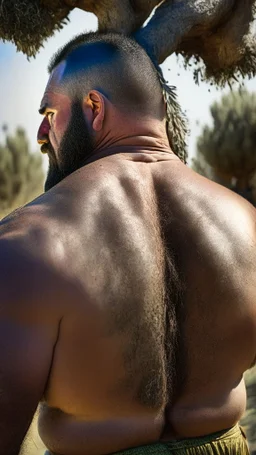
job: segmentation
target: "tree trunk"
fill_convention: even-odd
[[[186,42],[191,41],[194,45],[193,54],[201,53],[201,47],[202,37],[212,29],[223,23],[228,18],[231,13],[235,0],[166,0],[157,9],[154,16],[145,28],[140,30],[137,34],[138,39],[150,46],[159,63],[161,63],[171,54],[176,51],[181,42]]]
[[[136,32],[136,37],[140,43],[146,47],[159,63],[174,52],[181,52],[190,57],[194,55],[202,58],[207,66],[208,76],[216,74],[227,71],[227,79],[232,77],[238,70],[243,74],[255,75],[256,71],[256,63],[255,40],[250,40],[249,36],[250,24],[253,18],[253,6],[256,0],[85,0],[27,0],[12,2],[0,0],[0,38],[13,41],[19,49],[32,56],[39,49],[44,40],[65,24],[65,19],[70,11],[76,7],[86,11],[92,12],[99,18],[99,31],[112,31],[121,32],[128,35]],[[157,5],[155,13],[145,28],[141,28],[146,20]],[[38,33],[38,15],[42,18],[41,27]]]
[[[112,31],[127,34],[131,34],[141,27],[155,7],[159,4],[159,0],[90,0],[43,0],[43,4],[47,7],[55,11],[62,5],[62,7],[69,7],[70,10],[76,7],[82,10],[94,13],[98,19],[100,31]]]

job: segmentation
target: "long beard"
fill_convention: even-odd
[[[49,167],[47,177],[45,184],[45,191],[47,191],[78,169],[82,167],[90,156],[92,156],[94,149],[93,139],[85,119],[81,105],[79,101],[75,101],[72,105],[71,112],[71,118],[69,124],[61,142],[58,153],[59,157],[59,162],[57,161],[55,152],[50,144],[47,144],[47,150],[49,158]]]

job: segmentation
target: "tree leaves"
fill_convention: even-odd
[[[204,126],[202,133],[197,142],[197,168],[202,160],[211,166],[214,174],[213,178],[220,183],[234,189],[241,194],[247,194],[251,189],[251,180],[256,171],[256,155],[255,151],[256,135],[256,113],[255,109],[256,101],[256,94],[250,93],[244,89],[235,92],[231,92],[227,95],[223,96],[219,103],[215,102],[211,107],[211,113],[213,120],[213,127]]]
[[[59,7],[55,9],[47,8],[43,6],[41,0],[0,0],[0,39],[10,41],[15,44],[18,50],[23,52],[29,57],[34,56],[43,44],[45,40],[53,35],[55,31],[60,30],[67,22],[70,9],[59,0]]]
[[[18,128],[14,136],[7,135],[6,137],[5,144],[0,144],[0,211],[2,211],[15,206],[22,205],[30,200],[43,191],[43,187],[44,175],[42,167],[42,160],[41,156],[30,152],[27,138],[24,129]]]
[[[211,112],[213,119],[213,127],[205,126],[202,134],[198,140],[198,150],[212,167],[217,169],[221,172],[229,174],[237,178],[253,174],[256,170],[256,155],[255,151],[256,129],[256,113],[255,108],[256,98],[256,94],[248,93],[245,89],[238,92],[232,92],[228,95],[224,95],[220,103],[214,103],[211,108]]]

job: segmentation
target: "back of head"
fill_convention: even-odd
[[[62,62],[66,63],[62,80],[65,90],[68,90],[72,98],[81,99],[91,90],[97,90],[104,94],[114,105],[137,116],[139,114],[150,115],[162,121],[165,116],[165,108],[159,76],[156,68],[144,49],[133,39],[123,35],[114,33],[101,33],[97,32],[80,35],[71,40],[53,56],[48,68],[50,73]]]

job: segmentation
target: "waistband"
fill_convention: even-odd
[[[230,429],[225,430],[201,437],[184,439],[184,440],[165,442],[158,442],[151,444],[128,449],[116,453],[112,455],[115,455],[181,455],[249,455],[249,451],[245,435],[238,423],[237,425]],[[50,451],[46,451],[44,455],[51,455]]]
[[[128,449],[120,452],[117,452],[113,455],[163,455],[167,454],[180,455],[198,455],[196,454],[205,455],[225,455],[233,454],[240,455],[250,455],[246,441],[246,437],[238,423],[235,427],[201,437],[184,439],[182,440],[167,442],[158,442],[154,444],[141,446],[140,447]]]
[[[190,438],[178,441],[175,441],[167,443],[169,447],[174,448],[186,448],[203,445],[214,442],[215,443],[223,441],[227,442],[232,440],[232,442],[243,437],[245,440],[245,434],[243,433],[239,424],[238,424],[230,429],[227,429],[217,432],[205,436],[194,438]]]

